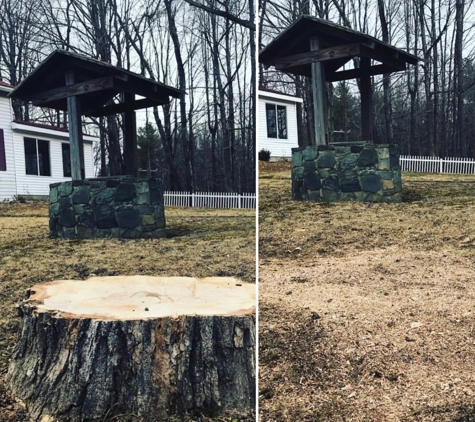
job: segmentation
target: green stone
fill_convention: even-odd
[[[376,169],[380,171],[386,171],[390,170],[390,161],[389,157],[387,158],[379,159],[378,163],[376,165]]]
[[[148,191],[144,193],[140,193],[137,197],[135,201],[136,204],[141,205],[146,205],[150,204],[150,195],[149,191]]]
[[[301,166],[297,167],[293,167],[292,170],[292,180],[299,180],[303,179],[304,175],[304,168]]]
[[[316,159],[318,154],[317,150],[315,146],[309,146],[302,151],[302,159],[305,161],[312,161]]]
[[[302,151],[297,151],[292,153],[292,167],[298,167],[303,165],[303,162]]]
[[[143,226],[152,225],[156,224],[155,223],[155,219],[154,216],[149,214],[146,214],[141,216],[141,222]]]
[[[54,188],[50,188],[50,192],[49,197],[50,203],[56,203],[58,200],[58,188],[56,187],[52,187]]]
[[[338,202],[340,198],[340,196],[339,192],[331,191],[333,190],[323,189],[322,192],[322,201],[325,202]]]

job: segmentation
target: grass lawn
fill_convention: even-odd
[[[155,240],[126,240],[110,239],[69,241],[48,238],[48,206],[42,202],[0,203],[0,421],[17,421],[26,420],[23,411],[18,408],[5,391],[2,379],[7,370],[8,360],[15,343],[19,320],[14,306],[22,300],[28,287],[38,283],[61,279],[85,279],[94,275],[131,275],[186,276],[200,277],[215,276],[232,276],[248,282],[255,282],[255,210],[215,210],[192,208],[165,208],[168,238]],[[241,417],[239,421],[255,420],[252,415]],[[212,420],[229,420],[217,418]]]
[[[260,422],[297,421],[418,421],[459,422],[475,420],[475,226],[475,176],[403,174],[403,202],[398,204],[341,203],[325,204],[291,201],[290,165],[285,163],[261,163],[259,186],[259,326]]]

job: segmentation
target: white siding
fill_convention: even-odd
[[[62,147],[61,143],[68,143],[67,139],[58,139],[44,134],[22,133],[22,131],[14,131],[14,137],[15,153],[17,166],[17,170],[16,174],[18,195],[40,195],[42,196],[49,195],[49,184],[71,180],[71,177],[63,177]],[[51,176],[38,176],[26,174],[24,146],[24,137],[29,137],[49,141]],[[94,177],[93,156],[91,143],[85,141],[84,145],[85,167],[86,177]]]
[[[10,199],[17,194],[15,175],[15,161],[13,143],[13,133],[11,128],[12,120],[12,113],[10,105],[10,100],[4,96],[7,93],[0,92],[0,129],[3,129],[4,133],[5,150],[6,158],[6,171],[0,171],[0,200]]]
[[[258,108],[258,151],[265,149],[271,151],[271,159],[278,158],[291,157],[291,148],[298,147],[298,137],[296,115],[296,107],[295,102],[282,101],[267,97],[264,95],[259,95]],[[267,138],[266,103],[282,105],[287,107],[287,122],[288,138],[286,139]]]

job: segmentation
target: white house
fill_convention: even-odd
[[[16,196],[45,197],[49,195],[49,184],[71,180],[70,158],[69,151],[69,136],[67,130],[39,124],[14,121],[10,100],[7,96],[14,88],[4,82],[0,81],[0,200],[9,200]],[[85,174],[88,179],[94,176],[93,143],[97,141],[95,137],[84,135],[84,148]]]
[[[301,98],[261,88],[258,92],[258,151],[265,149],[271,151],[271,159],[291,157],[291,148],[298,147],[297,113],[296,104],[304,102]]]

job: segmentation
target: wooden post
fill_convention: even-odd
[[[361,58],[360,63],[361,79],[360,77],[361,99],[361,116],[362,138],[363,141],[373,141],[373,123],[372,100],[372,89],[370,69],[371,65],[371,59],[367,58]]]
[[[83,144],[81,120],[81,111],[80,102],[77,96],[74,95],[67,98],[69,129],[70,152],[71,158],[71,172],[72,180],[80,180],[85,179]],[[75,83],[74,72],[71,71],[66,73],[65,78],[66,85],[72,85]]]
[[[321,62],[316,62],[311,64],[312,72],[312,89],[314,108],[315,136],[315,141],[309,143],[316,145],[326,145],[325,135],[326,131],[325,110],[325,78],[324,67]],[[318,51],[320,48],[320,42],[319,38],[312,38],[310,41],[310,47],[311,51]]]
[[[124,114],[124,123],[125,128],[124,133],[124,150],[125,172],[128,175],[138,177],[138,163],[137,148],[136,125],[136,117],[135,112],[132,107],[135,99],[135,95],[127,92],[124,95],[124,102],[130,106]]]

